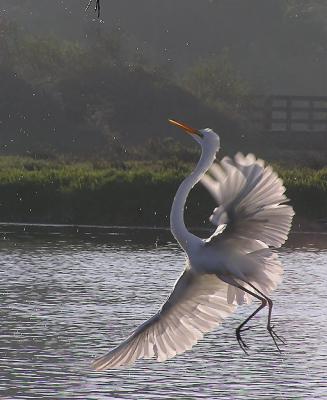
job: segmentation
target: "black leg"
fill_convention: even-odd
[[[248,347],[244,341],[241,336],[241,332],[243,332],[249,329],[250,328],[244,328],[245,325],[262,309],[267,305],[267,300],[263,297],[260,296],[256,293],[249,290],[245,288],[240,285],[235,286],[240,289],[261,301],[261,305],[244,321],[240,324],[236,330],[236,337],[239,344],[241,348],[245,353],[246,354],[248,354],[246,350]]]
[[[278,345],[277,341],[278,339],[281,343],[285,344],[285,341],[273,330],[274,326],[271,325],[272,310],[273,306],[273,301],[258,289],[252,284],[248,282],[247,283],[248,285],[255,290],[263,297],[265,298],[268,303],[269,310],[268,312],[268,316],[267,329],[274,342],[275,345],[278,351],[281,353],[281,351]]]

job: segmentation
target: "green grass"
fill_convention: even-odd
[[[317,170],[306,168],[287,169],[289,170],[275,168],[283,180],[287,190],[287,194],[291,201],[298,215],[311,219],[327,218],[327,167]]]
[[[0,221],[12,222],[59,223],[118,225],[154,225],[159,226],[168,225],[170,208],[178,185],[194,165],[170,161],[159,161],[155,163],[131,162],[117,164],[101,161],[83,163],[64,160],[50,161],[11,157],[0,157]],[[276,169],[285,182],[287,193],[298,216],[314,220],[327,217],[327,168],[318,170],[308,169],[284,169],[277,166]],[[186,217],[188,223],[194,226],[202,226],[207,224],[209,215],[214,206],[212,199],[201,186],[197,185],[191,193],[188,203]]]

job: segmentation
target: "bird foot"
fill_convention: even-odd
[[[276,347],[279,352],[279,353],[283,353],[282,352],[277,342],[278,339],[282,344],[286,345],[286,343],[284,339],[277,334],[274,330],[274,326],[269,326],[268,324],[267,329],[268,331],[273,340]]]
[[[236,329],[236,336],[238,343],[240,347],[246,355],[248,355],[248,351],[246,349],[250,348],[249,347],[244,341],[242,337],[241,338],[241,333],[250,329],[250,327],[245,327],[247,328],[240,329]]]

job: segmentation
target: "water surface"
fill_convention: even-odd
[[[282,356],[275,350],[271,339],[265,330],[266,316],[263,311],[255,320],[252,329],[243,335],[251,351],[248,357],[243,354],[235,339],[235,329],[254,307],[242,306],[212,333],[207,335],[192,350],[165,363],[146,360],[137,362],[133,368],[99,373],[91,371],[89,367],[92,358],[114,346],[141,322],[155,313],[168,294],[184,263],[184,256],[172,239],[169,232],[160,230],[79,228],[67,227],[31,227],[3,225],[0,229],[1,278],[1,315],[0,344],[1,358],[0,395],[7,399],[238,399],[327,399],[327,342],[326,338],[327,316],[327,288],[326,279],[327,257],[327,235],[294,234],[286,247],[279,252],[285,268],[284,281],[274,293],[275,306],[273,317],[277,332],[288,340]]]

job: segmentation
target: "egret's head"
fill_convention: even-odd
[[[169,119],[169,122],[174,125],[182,129],[201,145],[202,148],[215,148],[218,150],[220,146],[220,139],[217,133],[216,133],[211,129],[208,128],[199,130],[191,127],[185,124],[186,123],[179,122],[175,120]]]

